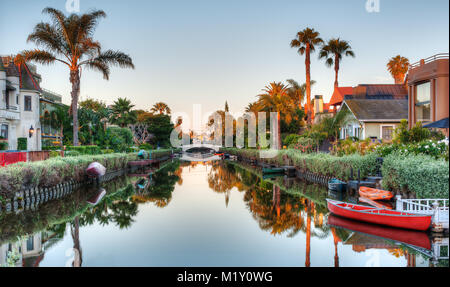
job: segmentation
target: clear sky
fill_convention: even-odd
[[[103,49],[118,49],[131,55],[136,66],[135,70],[112,69],[110,81],[104,81],[100,73],[83,71],[81,89],[81,98],[89,97],[104,100],[108,105],[119,97],[129,97],[137,108],[148,109],[157,101],[165,101],[175,111],[192,113],[192,104],[202,104],[204,110],[222,109],[227,99],[231,112],[241,112],[248,103],[252,101],[265,85],[272,81],[283,81],[292,78],[301,83],[305,81],[304,57],[288,46],[298,31],[310,26],[319,31],[324,40],[337,36],[350,42],[357,58],[345,58],[341,64],[340,86],[353,86],[363,83],[394,83],[386,69],[386,64],[389,58],[398,54],[408,57],[412,63],[437,53],[449,52],[449,0],[380,0],[380,13],[367,13],[365,0],[327,0],[317,1],[289,0],[282,1],[248,0],[206,1],[188,0],[149,1],[127,0],[80,0],[81,13],[93,8],[104,10],[109,16],[100,22],[95,36],[103,45]],[[36,46],[26,43],[27,36],[38,22],[49,19],[40,13],[47,5],[65,11],[66,0],[0,0],[0,55],[13,54]],[[56,64],[49,67],[37,67],[43,78],[43,87],[62,94],[66,103],[70,102],[69,73],[63,65]],[[312,78],[318,82],[312,91],[312,95],[321,94],[327,100],[331,97],[335,73],[313,54],[312,59]]]

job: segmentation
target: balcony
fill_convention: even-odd
[[[18,106],[8,105],[4,106],[0,106],[0,118],[2,118],[10,120],[19,120],[20,118],[20,110]]]

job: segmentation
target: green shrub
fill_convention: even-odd
[[[116,152],[124,152],[130,147],[133,145],[133,136],[131,130],[127,128],[111,127],[109,127],[106,132],[105,140],[105,144],[106,148],[111,149],[112,149]]]
[[[283,145],[289,146],[293,144],[295,144],[297,143],[299,138],[301,138],[301,136],[297,134],[289,134],[289,135],[285,137],[283,141]]]
[[[95,145],[88,145],[86,146],[70,146],[66,147],[66,151],[75,151],[79,153],[80,154],[87,155],[91,155],[100,154],[101,152],[101,148]]]
[[[17,149],[20,150],[27,150],[27,138],[18,138],[17,141]]]
[[[154,149],[154,146],[150,144],[146,143],[145,143],[141,145],[140,144],[139,149],[147,150],[151,150]]]
[[[373,153],[363,156],[356,154],[339,157],[323,153],[316,153],[308,154],[292,149],[276,151],[276,156],[271,158],[259,158],[259,150],[254,150],[230,148],[222,148],[221,151],[234,155],[236,155],[248,158],[254,158],[270,164],[285,165],[285,160],[290,160],[292,164],[302,170],[311,172],[325,176],[338,178],[342,180],[350,180],[351,171],[352,167],[355,175],[358,169],[363,178],[376,173],[377,166],[376,161],[377,155]]]
[[[0,150],[7,150],[8,148],[8,143],[6,142],[0,142]]]
[[[49,153],[49,157],[51,158],[58,157],[60,156],[60,152],[56,151],[50,151]]]
[[[395,152],[385,157],[382,169],[383,177],[383,188],[390,190],[399,192],[408,191],[414,192],[417,198],[449,198],[449,162],[442,159],[438,160],[426,155],[407,155]]]
[[[72,151],[67,151],[65,152],[65,156],[72,157],[80,156],[82,154],[78,151],[70,150]]]
[[[59,146],[45,146],[41,148],[43,149],[41,150],[56,151],[61,150],[61,147]]]
[[[402,120],[399,126],[395,129],[394,134],[394,142],[401,144],[418,143],[432,138],[432,134],[429,129],[423,128],[421,122],[417,122],[414,128],[408,129],[408,120]]]
[[[102,149],[101,152],[103,154],[109,154],[114,153],[114,150],[110,149]]]

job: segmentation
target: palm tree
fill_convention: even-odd
[[[134,68],[132,60],[128,55],[121,52],[112,50],[102,51],[100,43],[92,38],[99,20],[106,16],[105,12],[98,10],[82,15],[72,14],[66,17],[61,11],[53,8],[44,8],[43,13],[51,16],[52,22],[50,23],[41,22],[36,25],[33,32],[28,37],[27,42],[33,42],[43,49],[26,50],[21,53],[26,60],[48,65],[57,62],[65,64],[70,69],[70,81],[72,85],[71,98],[72,98],[71,111],[73,118],[73,143],[75,146],[79,145],[78,134],[78,101],[80,90],[81,67],[102,72],[104,79],[109,80],[110,66],[118,66],[124,68]]]
[[[409,66],[409,60],[408,58],[398,55],[390,59],[387,65],[388,70],[394,79],[395,80],[395,84],[403,84],[405,77],[406,73],[408,72]]]
[[[292,79],[288,79],[287,82],[289,85],[288,94],[292,101],[294,101],[300,110],[302,107],[302,103],[304,102],[306,91],[306,82],[301,85],[296,81]],[[316,82],[312,79],[310,83],[312,87]]]
[[[308,124],[311,124],[312,120],[311,113],[312,113],[311,98],[311,88],[310,65],[310,54],[315,51],[315,46],[323,43],[323,40],[319,37],[320,33],[311,28],[307,28],[302,31],[298,32],[295,39],[292,40],[290,44],[291,48],[298,48],[298,52],[301,56],[305,54],[306,78],[306,85],[307,101],[308,113],[307,111],[308,119]]]
[[[131,109],[135,106],[131,104],[131,101],[125,98],[118,98],[111,107],[111,116],[110,121],[111,123],[119,125],[121,127],[125,127],[136,122],[137,120],[137,112]]]
[[[154,104],[151,110],[151,112],[155,113],[164,114],[170,115],[171,114],[171,110],[167,104],[162,102],[157,102],[159,103]]]
[[[320,59],[326,58],[326,65],[330,67],[334,65],[335,73],[335,81],[334,86],[338,88],[338,75],[340,67],[340,62],[343,56],[348,56],[355,57],[355,55],[348,41],[341,40],[338,38],[333,38],[328,41],[322,48],[319,54]]]
[[[277,112],[278,138],[277,137],[278,145],[276,148],[281,149],[281,114],[283,114],[286,122],[290,123],[292,119],[292,104],[288,97],[288,87],[284,84],[280,82],[273,82],[266,86],[263,90],[263,94],[258,95],[258,103],[261,107],[262,111],[269,112]]]

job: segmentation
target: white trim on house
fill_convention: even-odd
[[[396,127],[396,125],[394,124],[387,124],[383,125],[380,125],[380,139],[384,140],[383,135],[383,127],[392,127],[394,131]]]

